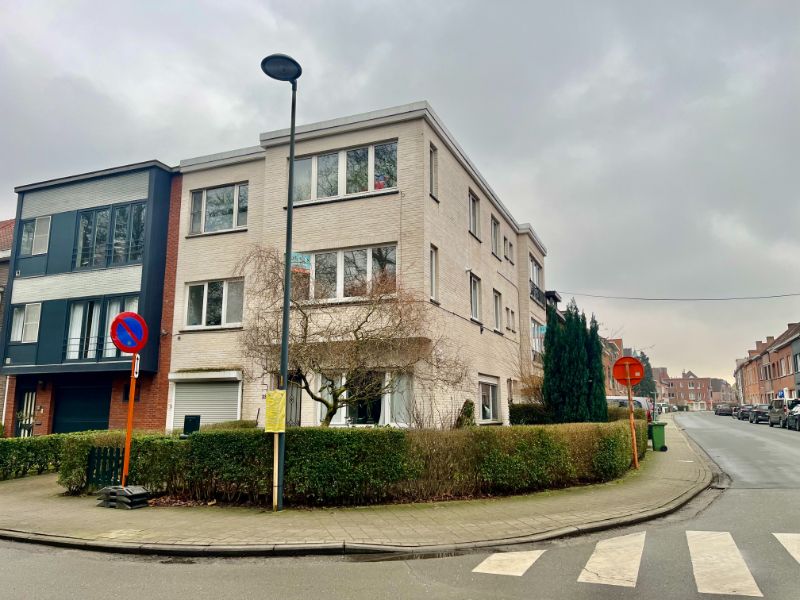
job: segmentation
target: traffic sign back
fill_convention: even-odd
[[[639,360],[633,357],[622,357],[614,363],[613,370],[613,377],[621,384],[634,386],[640,383],[644,377],[644,366]]]

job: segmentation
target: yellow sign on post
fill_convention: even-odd
[[[285,432],[286,415],[286,390],[271,390],[266,393],[265,431],[273,433],[281,433]]]

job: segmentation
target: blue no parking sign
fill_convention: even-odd
[[[139,353],[144,347],[148,338],[148,329],[144,320],[139,314],[132,312],[123,312],[116,316],[111,325],[110,334],[113,342],[116,347],[123,352],[130,353]]]

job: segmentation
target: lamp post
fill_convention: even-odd
[[[261,62],[261,69],[268,77],[281,81],[290,82],[292,88],[289,163],[288,195],[286,229],[284,288],[280,366],[280,384],[279,388],[287,392],[287,405],[288,403],[288,361],[289,327],[291,287],[291,268],[293,205],[294,166],[295,144],[295,123],[297,80],[302,75],[302,68],[297,61],[285,54],[273,54],[264,58]],[[283,509],[284,462],[285,454],[285,433],[278,433],[278,449],[277,503],[273,503],[279,511]]]

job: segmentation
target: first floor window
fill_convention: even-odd
[[[479,386],[480,400],[481,420],[486,421],[500,421],[498,397],[498,387],[496,383],[484,382],[480,382]]]
[[[369,148],[358,148],[346,152],[346,193],[350,194],[368,191],[369,180],[368,167]]]
[[[480,279],[474,275],[470,275],[470,294],[471,316],[472,319],[480,321]]]
[[[374,146],[374,189],[379,190],[397,187],[397,142],[391,142]]]
[[[230,230],[247,227],[248,201],[248,182],[236,183],[192,192],[190,219],[190,233],[196,234]]]
[[[235,326],[241,324],[243,312],[243,280],[219,280],[188,285],[188,296],[186,326],[195,328]]]
[[[14,307],[13,309],[10,341],[15,342],[33,343],[38,341],[38,335],[41,310],[41,303],[33,303]]]
[[[47,253],[48,249],[51,220],[51,216],[46,216],[23,222],[21,228],[20,256],[26,256],[43,254]]]
[[[301,296],[299,291],[295,298],[302,299],[312,298],[317,300],[364,297],[371,290],[375,293],[393,293],[396,289],[396,245],[316,253],[310,256],[310,284],[305,295]]]
[[[493,290],[494,312],[494,329],[497,331],[501,331],[502,327],[502,296],[500,292]]]
[[[116,348],[110,335],[110,326],[116,316],[122,312],[138,312],[138,296],[129,296],[125,297],[114,297],[106,299],[106,318],[105,323],[106,337],[103,356],[107,358],[111,358],[123,356],[131,356],[127,353],[122,353]]]
[[[69,326],[66,348],[66,360],[74,360],[93,359],[97,358],[103,337],[100,333],[100,325],[102,300],[85,300],[72,303],[70,307]]]

